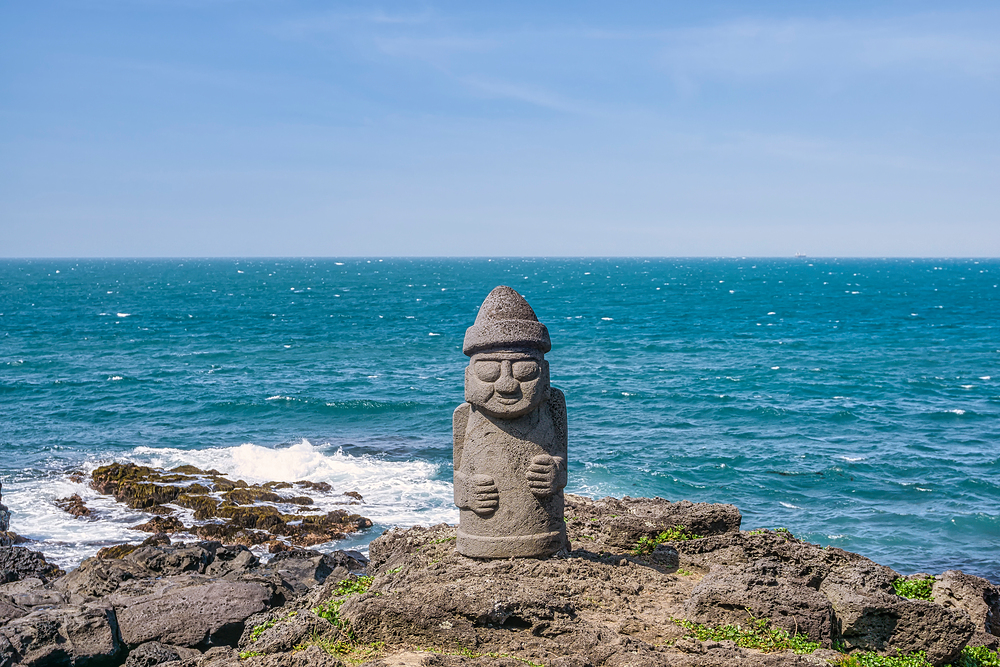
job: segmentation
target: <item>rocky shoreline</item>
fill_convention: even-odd
[[[224,540],[173,542],[165,532],[153,535],[141,545],[106,550],[67,575],[24,546],[0,546],[0,665],[165,665],[169,667],[246,667],[447,665],[555,667],[879,664],[857,660],[922,652],[928,665],[961,664],[962,667],[1000,663],[1000,587],[953,570],[928,579],[929,575],[904,576],[852,552],[800,542],[787,531],[741,531],[739,510],[731,505],[671,503],[661,499],[602,499],[566,495],[566,527],[572,549],[548,559],[507,559],[490,561],[462,557],[454,550],[455,528],[452,525],[389,531],[370,543],[370,561],[356,551],[328,555],[290,544],[290,540],[265,564],[245,545]],[[149,480],[149,472],[121,470],[93,480],[127,500],[165,504],[160,499],[127,492],[128,482],[141,472],[146,482],[179,486],[169,475],[203,476],[213,471],[156,473],[161,479]]]

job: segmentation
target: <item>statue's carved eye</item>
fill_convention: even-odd
[[[501,369],[500,362],[496,361],[480,360],[475,363],[474,368],[475,374],[481,381],[488,382],[495,382],[500,376]]]
[[[540,369],[538,362],[531,360],[526,361],[515,361],[512,365],[512,373],[515,379],[522,381],[532,380],[538,377]]]

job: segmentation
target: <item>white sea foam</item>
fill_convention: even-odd
[[[966,411],[962,409],[953,409],[946,411],[957,415],[963,415],[967,412]]]
[[[129,454],[114,459],[169,469],[184,464],[218,470],[232,479],[242,479],[250,483],[309,480],[330,483],[334,490],[328,494],[305,491],[324,512],[344,507],[372,519],[377,526],[368,533],[348,539],[349,548],[363,547],[385,527],[458,523],[458,510],[454,506],[450,475],[443,479],[439,465],[421,461],[387,461],[371,456],[354,456],[327,445],[315,446],[304,440],[290,447],[272,448],[251,444],[189,451],[170,448],[137,447]],[[152,515],[130,509],[107,496],[101,496],[83,483],[74,483],[64,477],[24,481],[12,480],[4,482],[3,497],[12,512],[11,529],[35,541],[33,546],[62,568],[74,567],[102,547],[123,542],[138,543],[150,535],[128,528],[150,519]],[[95,519],[73,517],[56,506],[54,500],[78,493],[95,515]],[[343,492],[358,491],[364,498],[363,505],[347,507]],[[88,471],[109,461],[93,461],[82,469]],[[191,516],[180,517],[190,524]]]
[[[987,376],[980,376],[979,379],[984,380],[990,380],[991,378],[991,376]]]
[[[113,376],[109,376],[108,379],[110,381],[118,381],[123,380],[123,376],[115,375]]]
[[[130,313],[116,313],[116,316],[120,318],[130,317]]]
[[[250,482],[311,480],[331,483],[335,492],[357,491],[363,495],[366,503],[359,511],[379,524],[408,526],[457,521],[457,510],[452,503],[452,486],[450,481],[438,479],[440,466],[422,461],[386,461],[372,456],[354,456],[328,446],[315,446],[305,440],[289,447],[271,448],[248,443],[241,446],[187,451],[178,449],[137,447],[130,458],[138,463],[167,468],[188,463],[204,469],[214,468],[229,476]],[[322,507],[342,502],[342,498],[326,499],[316,495],[317,504]]]
[[[855,462],[864,460],[868,457],[864,456],[851,457],[847,456],[838,456],[839,459],[849,462]]]
[[[788,503],[779,500],[779,504],[783,507],[791,509],[801,509],[801,507]]]

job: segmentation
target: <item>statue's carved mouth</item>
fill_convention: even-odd
[[[517,403],[520,399],[520,397],[511,397],[497,396],[497,400],[501,403],[507,405],[511,405]]]

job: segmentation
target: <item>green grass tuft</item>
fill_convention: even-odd
[[[717,628],[680,619],[672,619],[687,631],[686,635],[703,641],[710,640],[716,641],[731,640],[739,647],[756,649],[765,652],[774,652],[790,650],[797,654],[809,654],[820,648],[820,644],[812,641],[804,634],[791,635],[782,628],[772,627],[769,619],[755,617],[748,608],[749,622],[745,628],[740,624],[728,624]]]
[[[703,536],[695,534],[690,531],[683,525],[678,525],[667,530],[652,538],[644,536],[640,539],[630,553],[636,556],[641,556],[651,554],[661,543],[669,541],[682,541],[699,539]]]
[[[312,609],[317,616],[326,620],[340,629],[344,634],[353,639],[353,635],[348,626],[339,616],[340,608],[349,597],[367,592],[371,585],[373,576],[362,576],[360,577],[352,577],[340,581],[334,591],[334,597]]]
[[[932,600],[931,592],[934,580],[933,576],[927,578],[910,580],[899,578],[891,583],[896,594],[902,597],[911,599]]]
[[[899,654],[895,656],[885,656],[872,652],[858,652],[845,656],[836,663],[837,667],[932,667],[923,651],[909,654]],[[946,667],[1000,667],[1000,653],[992,651],[984,647],[967,647],[963,648],[957,660]]]

